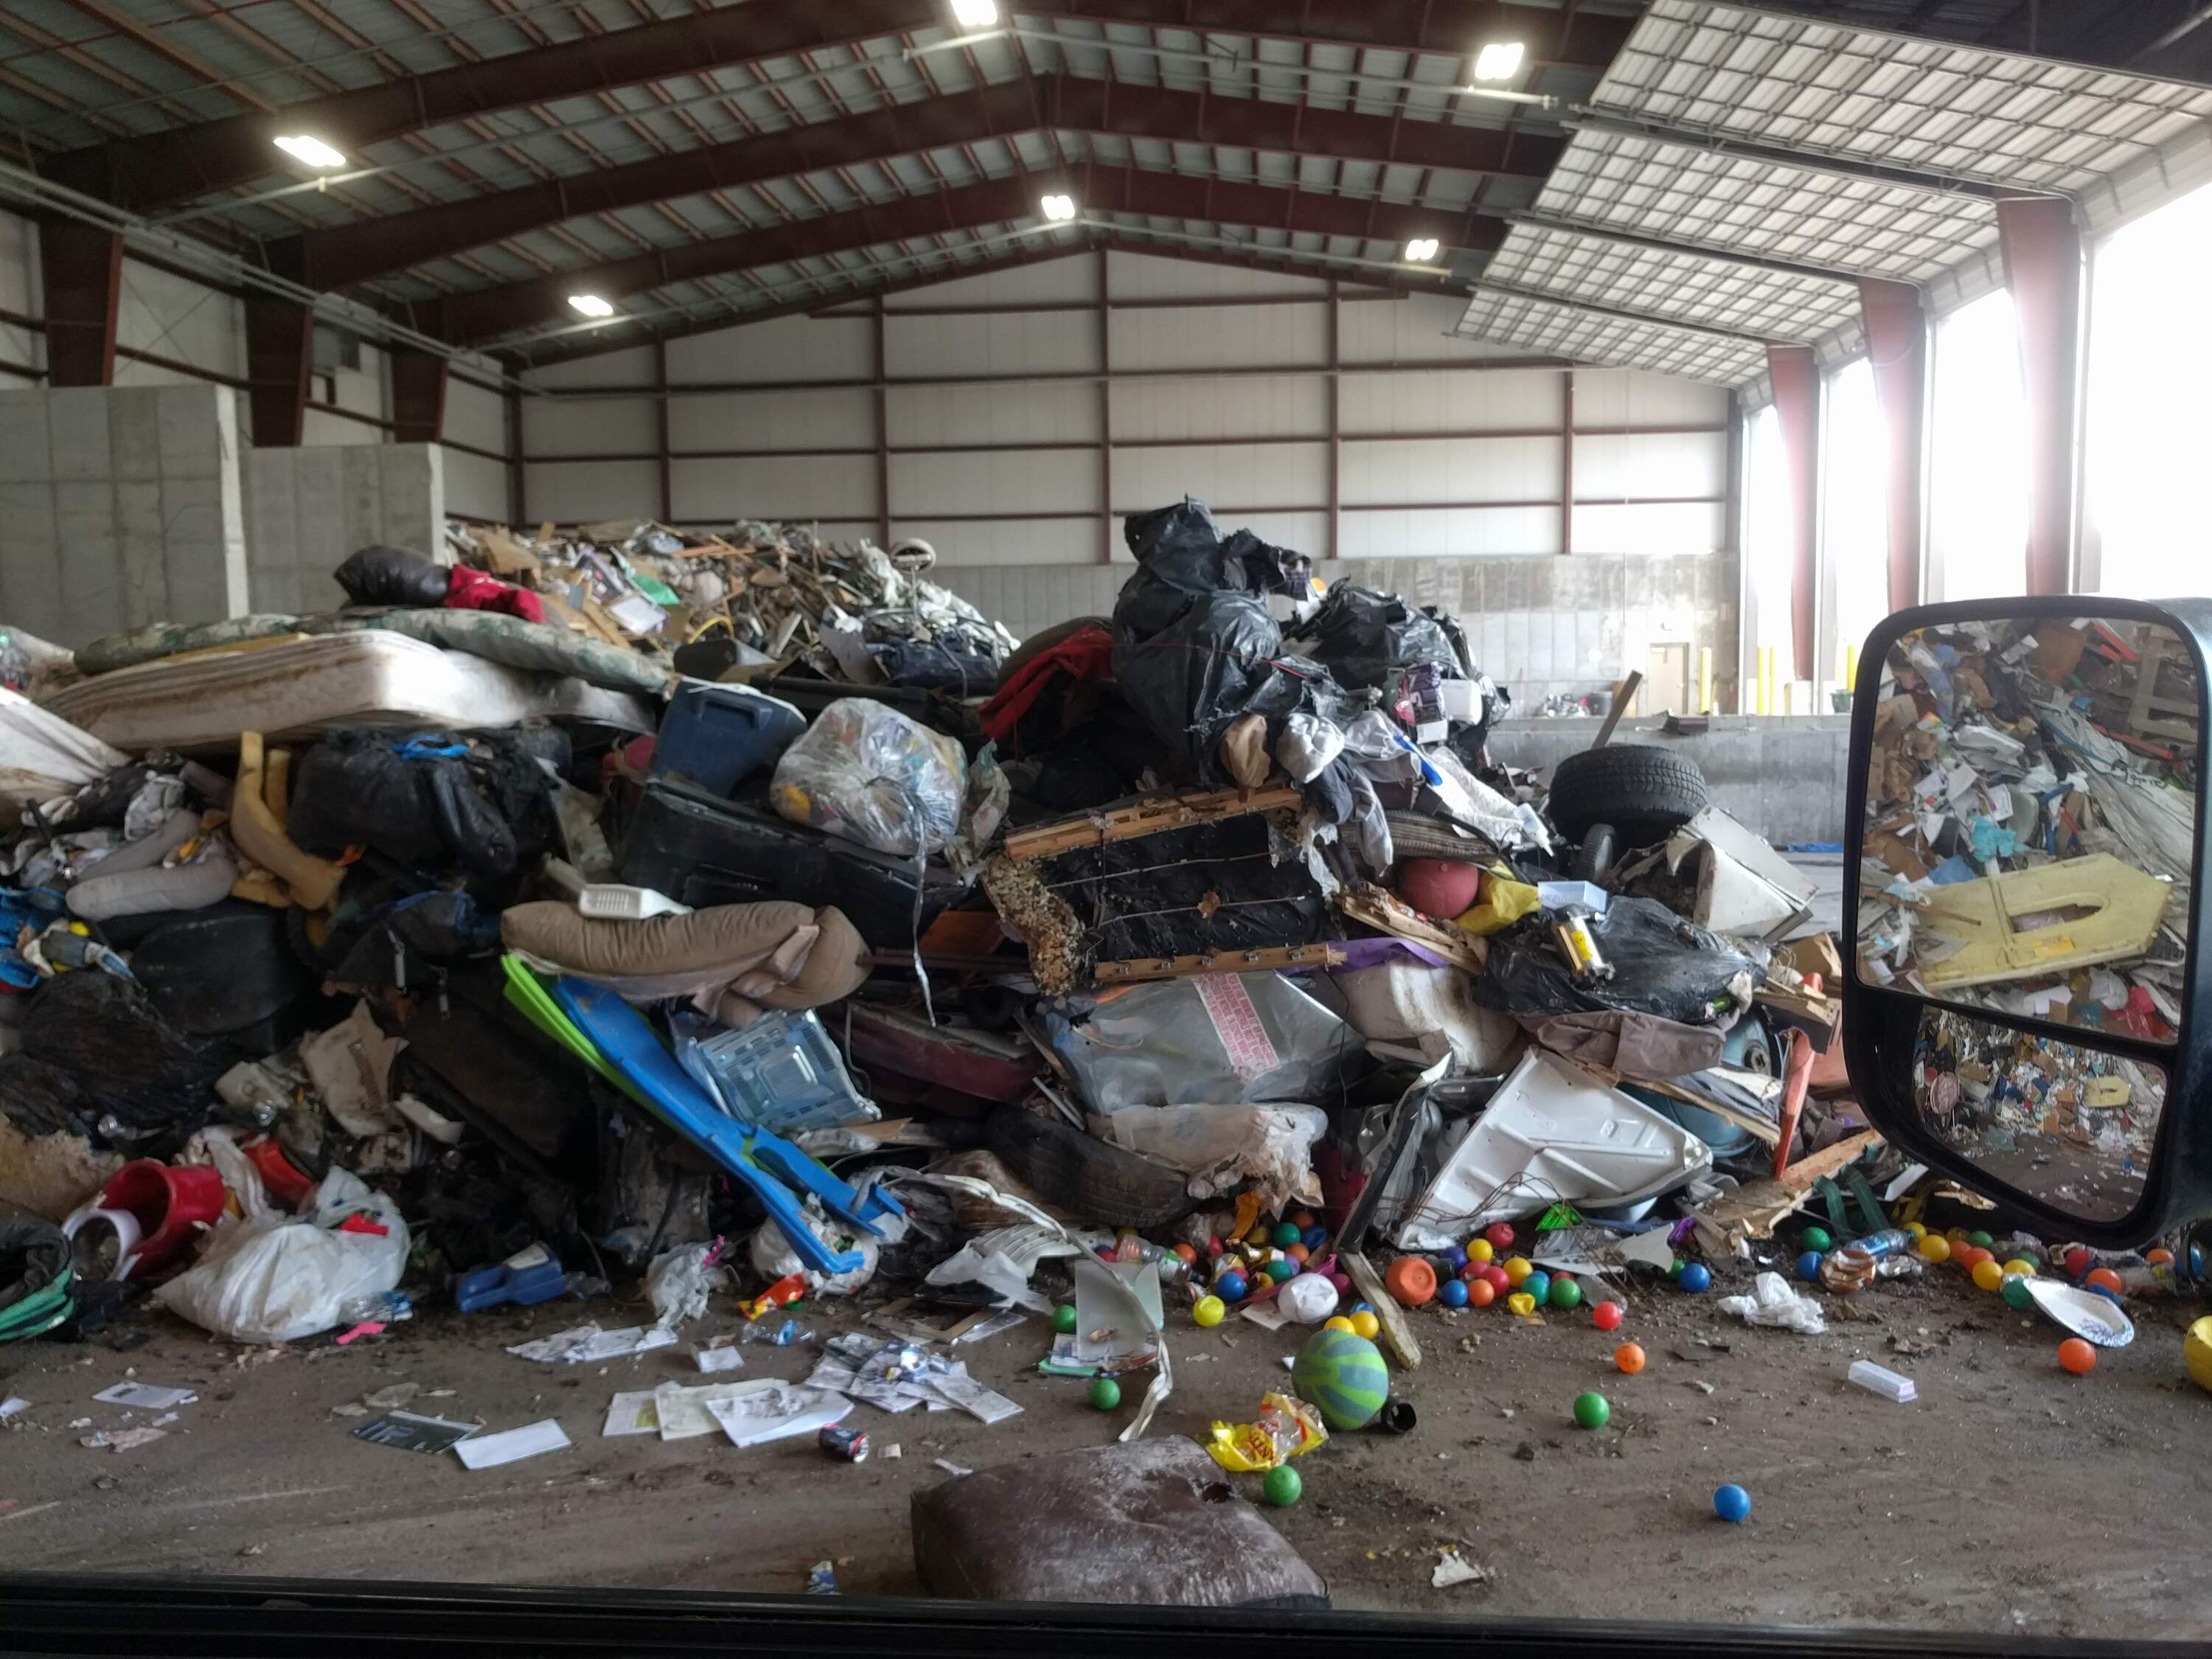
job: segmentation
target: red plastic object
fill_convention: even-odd
[[[1509,1223],[1498,1222],[1486,1227],[1483,1235],[1494,1249],[1500,1250],[1510,1248],[1516,1237],[1514,1230]]]
[[[1792,1030],[1786,1067],[1784,1092],[1780,1110],[1779,1135],[1773,1158],[1772,1173],[1778,1180],[1789,1165],[1801,1114],[1811,1079],[1815,1055],[1809,1037],[1802,1030]]]
[[[1416,1256],[1402,1256],[1393,1261],[1386,1272],[1384,1280],[1386,1291],[1401,1305],[1411,1307],[1424,1305],[1434,1298],[1437,1289],[1437,1277],[1433,1267],[1425,1259]]]
[[[291,1163],[278,1142],[271,1137],[263,1136],[241,1144],[240,1149],[258,1173],[270,1196],[287,1207],[297,1211],[312,1198],[317,1184]]]
[[[389,1229],[382,1224],[372,1220],[362,1214],[356,1213],[347,1216],[335,1231],[349,1233],[382,1237],[389,1236]]]
[[[1401,862],[1397,884],[1400,896],[1419,911],[1429,917],[1448,919],[1457,916],[1477,902],[1482,875],[1478,866],[1433,858],[1408,858]]]
[[[132,1275],[142,1275],[161,1266],[190,1242],[198,1224],[213,1223],[224,1211],[227,1192],[218,1171],[208,1165],[169,1166],[148,1158],[128,1163],[114,1175],[101,1194],[99,1207],[130,1211],[141,1224],[141,1243],[131,1260]]]

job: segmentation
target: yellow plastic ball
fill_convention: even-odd
[[[1998,1291],[2002,1287],[2005,1273],[2002,1267],[1993,1260],[1986,1257],[1974,1264],[1972,1276],[1976,1286],[1986,1291]]]
[[[1522,1285],[1534,1270],[1533,1264],[1525,1257],[1516,1255],[1508,1258],[1504,1268],[1510,1285],[1516,1288]]]
[[[1468,1241],[1465,1248],[1469,1261],[1483,1263],[1490,1262],[1494,1258],[1494,1249],[1489,1239],[1478,1237]]]
[[[1533,1314],[1535,1305],[1535,1299],[1532,1294],[1523,1291],[1510,1294],[1507,1300],[1508,1309],[1514,1314],[1526,1316]]]
[[[1951,1255],[1950,1243],[1940,1235],[1929,1234],[1919,1239],[1917,1245],[1918,1253],[1930,1263],[1941,1263],[1948,1260]]]
[[[1927,1236],[1927,1228],[1920,1222],[1914,1221],[1905,1224],[1904,1230],[1916,1240]]]
[[[1965,1242],[1967,1238],[1969,1230],[1963,1227],[1954,1227],[1948,1230],[1944,1236],[1948,1242],[1954,1244]]]
[[[2037,1272],[2035,1265],[2025,1258],[2016,1257],[2002,1263],[2002,1273],[2008,1274],[2016,1274],[2033,1277]]]
[[[1351,1327],[1355,1334],[1372,1341],[1380,1332],[1380,1321],[1373,1312],[1362,1310],[1350,1316]]]
[[[1324,1322],[1323,1328],[1349,1334],[1357,1334],[1352,1319],[1340,1315],[1331,1316]]]
[[[1218,1325],[1225,1316],[1226,1305],[1220,1297],[1209,1295],[1200,1298],[1194,1306],[1193,1314],[1194,1320],[1200,1327],[1209,1328]]]

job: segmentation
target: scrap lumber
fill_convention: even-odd
[[[1149,799],[1127,806],[1089,813],[1006,835],[1003,850],[1012,858],[1027,860],[1055,856],[1066,852],[1239,817],[1255,812],[1300,807],[1304,798],[1291,787],[1280,786],[1253,791],[1231,789],[1195,795]]]
[[[1164,958],[1133,958],[1097,963],[1092,969],[1095,983],[1111,984],[1168,980],[1209,974],[1286,970],[1301,968],[1339,967],[1348,959],[1342,951],[1326,944],[1317,944],[1215,951]]]
[[[1373,1308],[1383,1341],[1401,1369],[1408,1370],[1418,1369],[1422,1360],[1421,1350],[1396,1300],[1387,1293],[1381,1279],[1367,1259],[1359,1252],[1347,1249],[1339,1251],[1339,1260],[1360,1296]]]
[[[1335,907],[1349,920],[1431,949],[1453,964],[1472,973],[1480,974],[1486,962],[1488,942],[1455,926],[1434,922],[1381,888],[1370,885],[1356,890],[1348,889],[1336,894]]]

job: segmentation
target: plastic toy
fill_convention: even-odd
[[[1333,1316],[1323,1322],[1323,1329],[1357,1334],[1352,1320],[1344,1315]]]
[[[1488,1263],[1494,1258],[1494,1249],[1487,1238],[1477,1237],[1469,1241],[1464,1253],[1472,1262]]]
[[[1232,1303],[1243,1299],[1249,1289],[1249,1280],[1242,1273],[1232,1270],[1223,1273],[1216,1279],[1214,1288],[1216,1296],[1221,1300]]]
[[[2059,1363],[2065,1370],[2077,1376],[2088,1374],[2097,1364],[2096,1348],[2079,1337],[2068,1339],[2060,1345],[2057,1352]]]
[[[2002,1263],[2003,1273],[2033,1278],[2037,1271],[2035,1264],[2023,1257],[2014,1257]],[[2154,1252],[2147,1260],[2158,1254]],[[2167,1259],[2171,1261],[2170,1254]]]
[[[2087,1249],[2076,1245],[2067,1249],[2063,1259],[2064,1271],[2068,1276],[2078,1280],[2086,1273],[2094,1263],[2094,1259]]]
[[[1332,1429],[1353,1430],[1364,1426],[1382,1410],[1389,1396],[1389,1374],[1382,1355],[1370,1339],[1323,1329],[1308,1339],[1297,1352],[1291,1370],[1296,1395],[1317,1408]]]
[[[1371,1341],[1380,1332],[1380,1321],[1372,1311],[1363,1308],[1354,1312],[1351,1316],[1350,1322],[1353,1333],[1363,1339]]]
[[[1276,1307],[1289,1318],[1302,1323],[1314,1323],[1326,1320],[1335,1313],[1339,1299],[1334,1289],[1320,1275],[1301,1273],[1285,1284],[1276,1301]]]
[[[2016,1273],[2006,1273],[2002,1281],[2002,1294],[2008,1307],[2025,1313],[2034,1306],[2033,1297],[2028,1288],[2027,1276]]]
[[[1487,1307],[1496,1300],[1497,1291],[1488,1280],[1478,1278],[1466,1282],[1466,1300],[1468,1305],[1477,1308]]]
[[[1118,1382],[1111,1378],[1101,1377],[1093,1381],[1089,1394],[1090,1403],[1096,1409],[1102,1412],[1109,1412],[1118,1408],[1121,1401],[1121,1391]]]
[[[1619,1328],[1623,1322],[1624,1311],[1620,1303],[1611,1301],[1596,1304],[1593,1309],[1593,1322],[1597,1329],[1603,1332],[1611,1332]]]
[[[1534,1269],[1523,1277],[1518,1288],[1533,1297],[1540,1305],[1547,1298],[1552,1281],[1550,1274],[1540,1269]]]
[[[1563,1275],[1552,1281],[1547,1299],[1551,1306],[1564,1310],[1571,1310],[1583,1304],[1583,1291],[1579,1284],[1571,1277]]]
[[[1586,1391],[1577,1395],[1573,1402],[1572,1413],[1577,1425],[1587,1430],[1595,1430],[1605,1426],[1610,1419],[1610,1405],[1603,1395],[1594,1391]]]
[[[1623,1344],[1615,1350],[1614,1359],[1615,1365],[1623,1374],[1632,1375],[1639,1373],[1646,1365],[1646,1355],[1640,1345],[1632,1342]]]
[[[1301,1241],[1310,1251],[1318,1250],[1327,1242],[1328,1235],[1327,1229],[1317,1224],[1307,1227],[1302,1235]]]
[[[1288,1507],[1297,1503],[1302,1495],[1302,1479],[1297,1470],[1285,1464],[1269,1470],[1264,1478],[1263,1494],[1268,1504],[1276,1507]]]
[[[1985,1291],[1996,1292],[2001,1290],[2006,1276],[2001,1266],[1992,1259],[1985,1256],[1973,1266],[1972,1272],[1972,1279],[1977,1287]]]
[[[1940,1264],[1948,1260],[1952,1251],[1948,1241],[1939,1235],[1929,1233],[1919,1237],[1916,1247],[1920,1255],[1929,1262]]]
[[[1516,1237],[1515,1231],[1510,1224],[1501,1222],[1492,1224],[1485,1229],[1484,1237],[1496,1249],[1508,1249],[1514,1243]]]
[[[1732,1524],[1741,1523],[1748,1517],[1752,1508],[1752,1501],[1747,1491],[1739,1485],[1727,1484],[1717,1488],[1713,1496],[1713,1505],[1716,1515],[1723,1521]]]
[[[1511,1276],[1504,1268],[1493,1262],[1486,1265],[1482,1270],[1482,1276],[1492,1287],[1497,1293],[1503,1294],[1510,1290],[1514,1285]]]
[[[1302,1242],[1303,1230],[1293,1223],[1285,1220],[1273,1230],[1272,1241],[1279,1248]]]
[[[1174,1250],[1176,1256],[1187,1266],[1194,1264],[1197,1258],[1196,1248],[1187,1243],[1176,1244]]]
[[[1533,1314],[1536,1304],[1533,1296],[1524,1291],[1516,1291],[1507,1297],[1507,1308],[1514,1314],[1525,1316]]]
[[[1807,1227],[1802,1236],[1801,1243],[1805,1250],[1824,1252],[1832,1247],[1833,1242],[1832,1237],[1826,1229],[1817,1225]]]
[[[1218,1258],[1224,1254],[1226,1248],[1224,1240],[1218,1236],[1211,1236],[1208,1240],[1207,1251],[1209,1257]]]
[[[1976,1230],[1967,1233],[1967,1243],[1978,1249],[1990,1249],[1994,1243],[1993,1236],[1985,1231]]]
[[[1285,1253],[1289,1259],[1302,1268],[1308,1265],[1310,1260],[1310,1253],[1306,1245],[1301,1242],[1286,1246]]]
[[[1303,1209],[1291,1212],[1288,1218],[1295,1224],[1302,1228],[1310,1227],[1316,1224],[1316,1218],[1311,1212]]]
[[[1299,1264],[1290,1257],[1280,1257],[1268,1263],[1264,1270],[1267,1276],[1279,1285],[1296,1276],[1299,1271]]]
[[[1456,1278],[1445,1282],[1438,1291],[1437,1298],[1446,1308],[1457,1309],[1468,1306],[1469,1299],[1468,1287]]]
[[[1201,1328],[1210,1328],[1221,1323],[1226,1314],[1226,1304],[1219,1295],[1208,1295],[1199,1299],[1193,1308],[1194,1322]],[[1075,1328],[1072,1316],[1066,1328],[1071,1331]]]
[[[1054,1308],[1053,1318],[1054,1328],[1057,1334],[1072,1334],[1076,1330],[1078,1323],[1077,1311],[1073,1304],[1062,1304]]]
[[[1390,1264],[1384,1274],[1385,1288],[1392,1297],[1403,1306],[1416,1307],[1425,1304],[1435,1297],[1437,1289],[1437,1277],[1432,1266],[1423,1257],[1408,1255],[1399,1257]]]
[[[1503,1270],[1510,1284],[1516,1290],[1534,1270],[1532,1263],[1525,1257],[1516,1255],[1507,1259]]]
[[[2107,1291],[2118,1297],[2123,1291],[2123,1283],[2118,1274],[2109,1267],[2099,1267],[2090,1271],[2086,1276],[2084,1283],[2087,1288]]]
[[[2194,1321],[2185,1334],[2184,1361],[2187,1373],[2200,1389],[2212,1391],[2212,1316]]]
[[[1711,1282],[1711,1271],[1702,1264],[1692,1263],[1684,1267],[1679,1282],[1681,1289],[1686,1293],[1699,1294],[1710,1288]]]
[[[1798,1277],[1806,1282],[1816,1282],[1820,1276],[1823,1256],[1819,1249],[1808,1249],[1797,1257],[1796,1266]]]
[[[1352,1286],[1348,1275],[1340,1272],[1332,1272],[1328,1276],[1330,1282],[1342,1297],[1351,1293]]]
[[[1453,1246],[1443,1253],[1443,1259],[1450,1273],[1455,1275],[1468,1265],[1468,1258],[1467,1251]]]

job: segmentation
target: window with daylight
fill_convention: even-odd
[[[2020,593],[2026,590],[2028,488],[2027,416],[2014,307],[2008,291],[1999,289],[1941,319],[1936,328],[1929,497],[1930,599],[1947,601]]]
[[[1753,641],[1755,647],[1776,649],[1778,678],[1790,678],[1792,648],[1790,499],[1788,465],[1778,412],[1771,403],[1747,416],[1745,454],[1746,545],[1753,617]]]
[[[1863,357],[1845,365],[1828,380],[1823,428],[1822,556],[1832,573],[1838,663],[1820,665],[1823,674],[1842,681],[1844,649],[1859,645],[1888,610],[1886,444],[1872,363]]]

